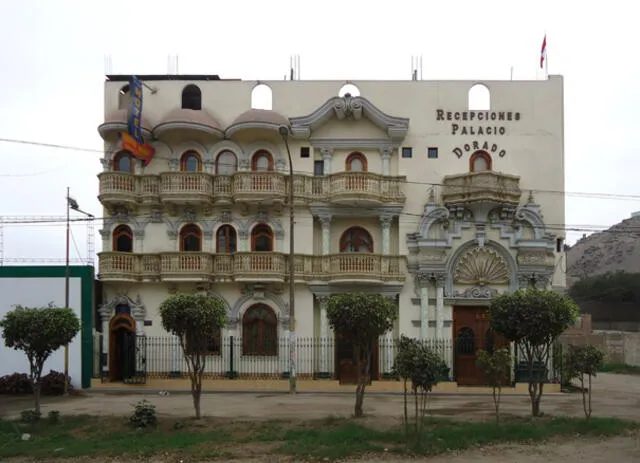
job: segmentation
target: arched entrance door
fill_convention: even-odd
[[[109,333],[109,377],[110,381],[126,381],[136,376],[136,325],[135,321],[130,315],[123,313],[117,313],[110,322]]]

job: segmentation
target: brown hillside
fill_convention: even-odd
[[[617,271],[640,272],[640,216],[636,216],[614,225],[605,231],[596,233],[581,239],[567,251],[567,286],[571,286],[574,281],[588,276]]]

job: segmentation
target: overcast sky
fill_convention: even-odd
[[[97,200],[101,142],[96,127],[102,122],[105,54],[111,55],[112,73],[167,73],[167,55],[179,54],[179,73],[207,73],[245,79],[282,79],[288,68],[290,54],[301,55],[301,79],[410,79],[411,55],[423,55],[423,79],[509,79],[512,65],[514,79],[537,79],[541,41],[546,30],[548,43],[549,73],[565,75],[567,227],[571,229],[569,243],[593,228],[611,225],[640,209],[640,162],[637,141],[637,109],[640,105],[640,63],[634,52],[640,39],[634,2],[615,0],[603,2],[465,0],[433,2],[395,0],[391,2],[327,0],[317,3],[298,1],[186,1],[174,2],[142,1],[0,0],[0,84],[3,91],[0,107],[0,138],[83,147],[79,151],[0,142],[0,216],[65,215],[65,189],[69,185],[82,208],[101,216],[101,209]],[[64,258],[64,224],[56,226],[4,225],[4,258]],[[73,226],[78,251],[72,243],[72,257],[86,257],[86,230],[81,226]],[[601,199],[573,193],[598,193]],[[96,250],[102,245],[96,228]],[[639,195],[621,200],[619,195]]]

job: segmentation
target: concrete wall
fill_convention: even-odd
[[[0,267],[0,319],[16,305],[31,307],[45,307],[51,302],[58,307],[63,307],[65,302],[65,290],[64,267]],[[83,362],[82,346],[84,342],[89,341],[88,357],[90,362],[91,354],[91,332],[93,297],[93,267],[72,267],[72,278],[70,278],[70,306],[81,320],[83,332],[78,334],[69,346],[69,373],[74,387],[87,387],[90,380],[90,366]],[[29,373],[29,363],[24,353],[5,347],[4,338],[0,344],[0,376],[15,373]],[[44,366],[43,375],[52,370],[64,372],[64,349],[60,348],[49,357]],[[89,373],[82,371],[89,366]]]

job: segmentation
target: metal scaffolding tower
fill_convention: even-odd
[[[4,257],[4,225],[18,224],[25,226],[32,224],[36,224],[59,223],[63,226],[66,221],[66,216],[0,216],[0,266],[9,263],[56,263],[65,264],[65,258],[56,259],[48,258],[8,258]],[[94,266],[95,252],[95,230],[94,226],[95,218],[72,218],[70,222],[84,222],[86,230],[86,238],[87,256],[69,259],[73,263]]]

